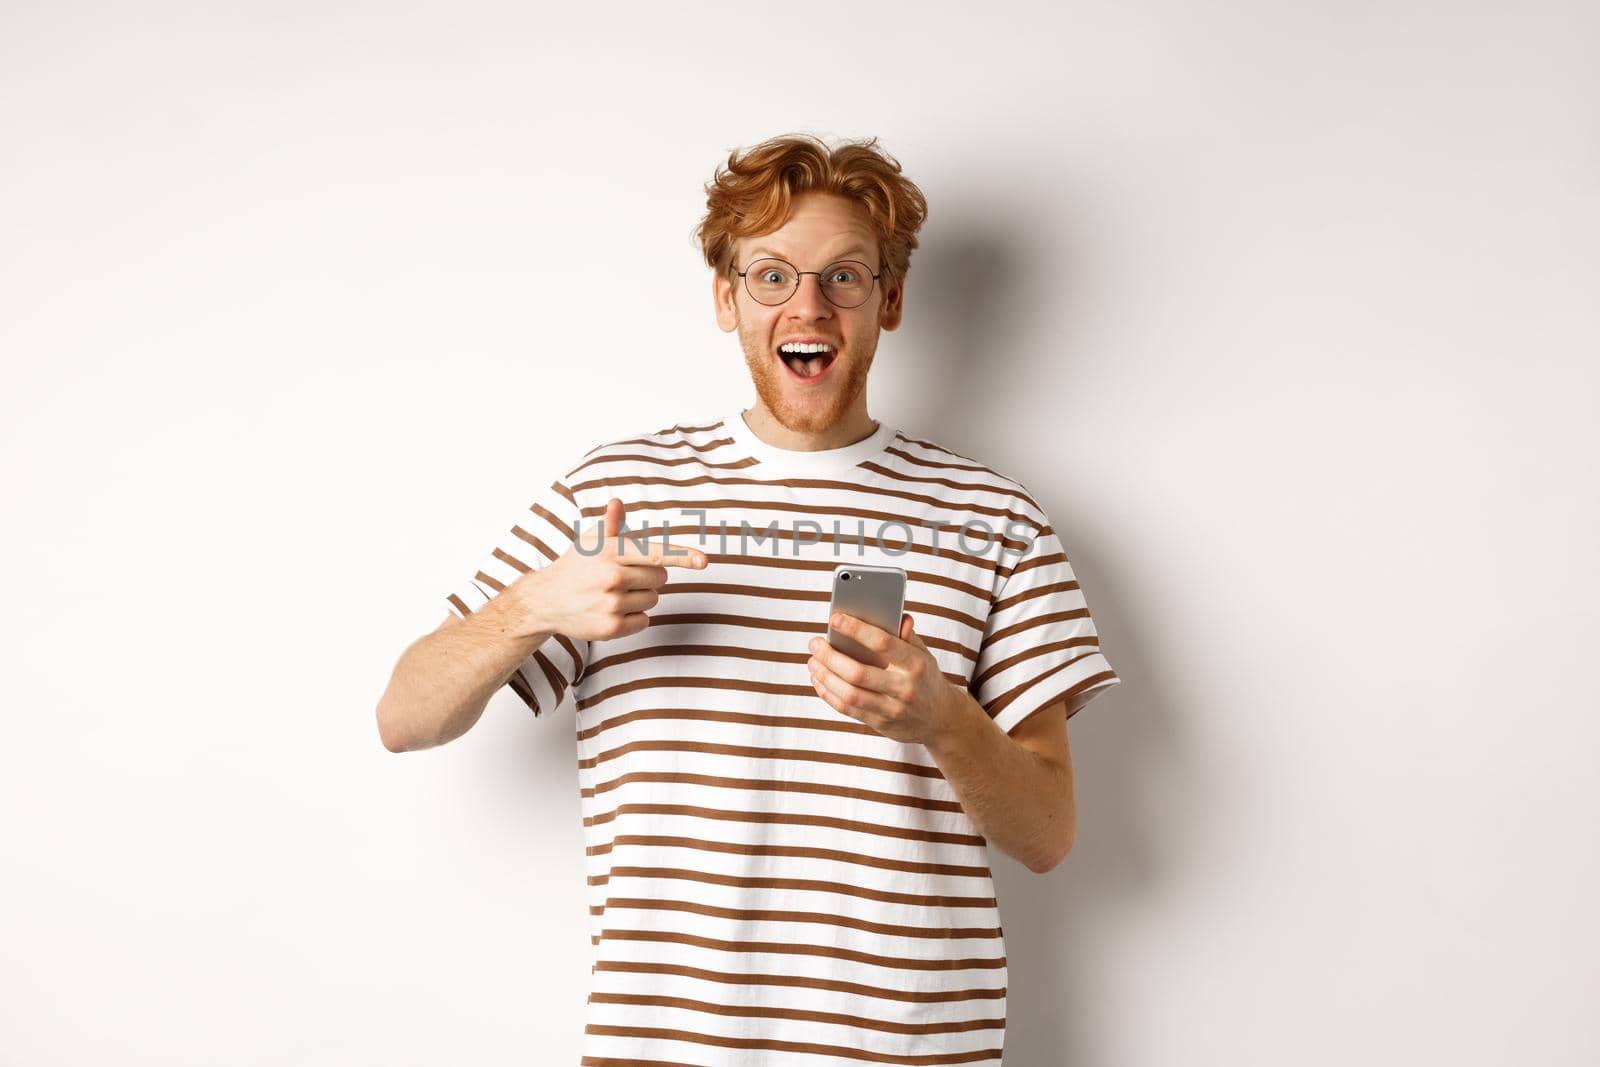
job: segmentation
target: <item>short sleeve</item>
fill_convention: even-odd
[[[518,512],[479,563],[477,571],[446,596],[449,609],[462,619],[476,612],[524,573],[539,570],[563,556],[574,543],[581,522],[581,508],[565,476],[556,479],[535,494],[535,498]],[[506,683],[536,715],[555,707],[581,674],[589,650],[588,642],[555,633],[524,660]]]
[[[1012,541],[1026,542],[1020,553],[1013,543],[1000,556],[1000,571],[970,690],[1003,732],[1010,733],[1036,711],[1065,698],[1071,716],[1091,699],[1121,682],[1101,650],[1096,628],[1063,546],[1047,516],[1035,506],[1025,506],[1022,512],[1039,521],[1036,529],[1024,531],[1018,524],[1003,530]]]

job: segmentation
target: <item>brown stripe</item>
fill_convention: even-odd
[[[663,485],[682,490],[698,485],[725,485],[784,486],[801,490],[841,490],[861,496],[896,499],[939,507],[966,515],[986,515],[1016,522],[1036,536],[1043,528],[1031,517],[1012,510],[969,501],[947,501],[921,493],[913,493],[874,486],[867,488],[856,482],[834,482],[820,478],[790,478],[781,482],[767,478],[719,478],[712,475],[690,478],[660,478],[619,475],[613,478],[596,478],[573,487],[578,491]],[[881,520],[904,520],[904,514],[832,504],[803,504],[775,499],[717,498],[671,498],[660,501],[637,501],[639,510],[731,509],[770,510],[808,515],[847,515],[854,518],[877,518]],[[605,506],[599,504],[583,511],[584,516],[605,514]],[[940,530],[949,530],[952,540],[961,523],[949,523]],[[659,466],[699,460],[687,458],[658,462]],[[933,478],[917,478],[886,472],[896,477],[933,483]],[[988,490],[992,493],[1011,496],[1006,490]],[[644,455],[633,458],[647,460]],[[909,523],[915,529],[919,523]],[[968,534],[969,542],[975,534]],[[1015,546],[1022,542],[1010,541]]]
[[[1019,604],[1054,594],[1068,592],[1079,589],[1079,583],[1075,580],[1069,580],[1033,587],[1004,598],[994,604],[992,612],[997,613]]]
[[[894,479],[899,482],[940,485],[953,489],[988,493],[1001,496],[1016,496],[1013,487],[960,481],[943,477],[914,475],[894,470],[870,459],[858,464],[862,469]],[[1019,519],[1031,526],[1037,526],[1031,519],[1008,510],[989,509],[982,512],[996,514]],[[966,506],[961,502],[949,502],[949,506]],[[978,510],[978,505],[973,505],[974,510]]]
[[[649,942],[687,945],[735,953],[757,952],[784,955],[809,955],[875,966],[923,971],[965,970],[971,969],[1002,970],[1006,968],[1006,956],[958,959],[893,957],[845,949],[839,946],[757,941],[728,941],[673,931],[652,931],[607,928],[591,942],[595,944],[600,940]]]
[[[897,990],[859,983],[802,975],[748,973],[727,973],[682,965],[643,961],[600,960],[593,966],[596,972],[676,975],[733,985],[767,985],[794,988],[807,988],[910,1003],[957,1003],[972,1000],[1003,1000],[1006,996],[1006,987],[975,987],[947,990]]]
[[[639,648],[592,661],[589,667],[590,678],[605,669],[660,656],[673,655],[687,655],[711,657],[725,657],[757,662],[803,664],[808,657],[805,653],[773,651],[737,646],[698,644],[692,645],[664,642]],[[657,616],[651,614],[649,629],[657,629]],[[815,629],[819,637],[824,629],[819,624]]]
[[[1051,553],[1024,560],[1019,557],[1010,564],[1002,564],[997,571],[998,576],[1003,579],[1009,579],[1014,573],[1031,571],[1036,568],[1060,564],[1071,565],[1064,551],[1056,551]],[[1047,527],[1048,533],[1054,533],[1053,529]]]
[[[926,1066],[975,1063],[999,1058],[1002,1052],[999,1048],[961,1053],[905,1056],[877,1053],[841,1046],[807,1042],[796,1042],[699,1034],[660,1028],[610,1026],[591,1024],[585,1027],[585,1033],[606,1036],[652,1038],[700,1043],[724,1048],[772,1050],[837,1056],[869,1062]]]
[[[703,535],[702,541],[723,536],[722,527],[713,512],[724,509],[877,520],[880,524],[903,523],[913,530],[933,531],[933,526],[907,520],[900,511],[832,504],[805,505],[792,500],[734,497],[710,498],[669,498],[640,501],[631,515],[647,515],[662,512],[706,511],[702,522],[669,528],[668,534]],[[658,484],[684,489],[699,484],[780,486],[800,489],[837,488],[875,497],[884,497],[931,505],[964,515],[975,514],[1014,521],[1030,530],[1030,543],[1045,532],[1030,516],[1010,510],[969,502],[954,502],[920,494],[877,489],[865,490],[856,483],[798,479],[782,481],[704,476],[685,480],[628,476],[598,480],[580,485],[579,489],[641,488]],[[988,543],[999,542],[1015,553],[1027,546],[1023,541],[1003,536],[1007,523],[994,524]],[[941,523],[940,545],[959,545],[958,533],[961,523]],[[898,547],[900,540],[890,540],[884,531],[870,532],[863,528],[859,540]],[[604,516],[604,506],[594,506],[581,510],[583,518]],[[650,521],[649,536],[662,536],[660,521]],[[727,537],[736,538],[743,529],[735,522],[728,525]],[[766,529],[750,523],[747,540]],[[643,517],[639,521],[635,533],[646,533]],[[969,532],[968,542],[980,540],[979,534]],[[859,538],[849,537],[843,543],[856,543]],[[825,536],[818,544],[833,543]],[[940,555],[957,555],[953,550]]]
[[[555,666],[543,652],[536,650],[531,656],[539,668],[551,690],[556,702],[560,702],[569,684]]]
[[[580,790],[580,795],[595,797],[633,783],[673,783],[702,785],[711,787],[836,796],[926,810],[957,813],[965,811],[959,801],[947,801],[830,784],[777,779],[768,780],[673,772],[641,772],[627,773],[596,785],[592,791]]]
[[[557,633],[553,635],[556,641],[566,652],[575,666],[574,680],[582,678],[586,666],[584,657],[576,646],[573,640],[564,634]]]
[[[906,442],[943,455],[964,460],[969,463],[978,465],[981,469],[988,470],[972,458],[960,454],[943,446],[924,440],[911,437],[902,432],[895,435],[900,439]]]
[[[800,531],[771,526],[751,527],[743,539],[754,552],[718,551],[739,542],[740,530],[729,530],[726,536],[708,527],[703,537],[697,524],[653,525],[647,530],[642,523],[618,538],[635,547],[647,538],[653,542],[663,540],[678,554],[691,545],[707,555],[709,564],[778,567],[789,571],[832,572],[838,565],[852,562],[835,548],[830,558],[810,559],[798,556]],[[989,595],[987,584],[981,587],[914,566],[921,557],[948,561],[984,572],[990,579],[1001,577],[1005,566],[999,562],[1007,552],[1016,557],[1026,549],[1023,542],[997,535],[987,543],[986,550],[998,543],[1004,546],[995,558],[959,551],[957,539],[942,540],[937,547],[894,536],[882,538],[886,551],[894,548],[896,564],[907,570],[908,578],[949,587],[974,597]],[[808,532],[804,547],[809,549],[827,546],[874,544],[878,537]],[[779,552],[782,543],[796,542],[787,556]],[[772,548],[767,554],[759,554],[764,545]]]
[[[605,751],[592,758],[578,760],[579,768],[592,768],[635,752],[681,752],[830,764],[945,781],[944,776],[939,767],[830,751],[715,743],[673,739],[632,741]]]
[[[820,699],[813,685],[771,683],[742,679],[711,676],[659,675],[623,682],[588,696],[580,696],[577,701],[579,711],[585,711],[599,703],[624,693],[664,687],[684,687],[726,690],[732,692],[747,692]]]
[[[660,431],[661,433],[674,432],[687,433],[704,432],[725,427],[725,420],[720,418],[704,425],[687,427],[677,424],[667,430]]]
[[[986,1029],[1005,1029],[1005,1017],[954,1021],[941,1023],[893,1023],[869,1017],[830,1012],[749,1005],[725,1005],[687,998],[638,994],[596,992],[590,995],[589,1002],[625,1005],[665,1007],[705,1012],[711,1014],[749,1018],[778,1018],[866,1028],[891,1033],[926,1035],[969,1032]]]
[[[624,693],[666,686],[717,689],[733,692],[750,692],[820,699],[811,685],[767,683],[716,677],[678,675],[651,677],[622,683],[578,700],[578,707],[581,712],[614,696]]]
[[[992,676],[1019,664],[1038,657],[1073,647],[1088,646],[1094,651],[1099,651],[1098,637],[1087,636],[1063,640],[1030,647],[1025,650],[993,664],[972,680],[973,688],[981,687]],[[1076,657],[1072,662],[1083,657]]]
[[[673,430],[660,430],[649,437],[626,437],[591,448],[583,456],[592,456],[603,448],[624,448],[628,445],[649,445],[653,448],[684,448],[701,453],[734,444],[732,437],[718,437],[710,438],[709,442],[692,442],[686,438],[672,442],[658,442],[657,438],[669,434]],[[697,434],[703,430],[713,430],[717,424],[711,426],[691,427],[690,432]],[[676,431],[684,427],[671,427]]]
[[[663,626],[674,625],[706,626],[718,625],[767,630],[776,630],[817,635],[824,633],[824,623],[800,620],[787,620],[722,613],[696,612],[650,614],[649,629],[658,629]],[[955,653],[976,663],[977,651],[959,643],[923,635],[923,640],[930,648],[939,647]]]
[[[591,915],[602,916],[610,909],[626,909],[685,912],[717,918],[735,919],[741,922],[774,921],[827,925],[897,936],[950,940],[957,939],[998,939],[1003,937],[1003,928],[965,927],[931,928],[879,923],[836,914],[722,907],[691,902],[656,898],[629,898],[609,897],[604,905],[589,908]]]
[[[696,721],[734,723],[779,729],[790,728],[855,734],[866,737],[882,736],[865,723],[837,714],[830,708],[823,712],[832,718],[816,718],[808,716],[766,715],[742,712],[714,710],[691,706],[643,708],[614,715],[577,733],[578,740],[589,740],[612,728],[638,721]]]
[[[977,470],[990,474],[1004,482],[1006,487],[1003,491],[1024,501],[1037,513],[1043,514],[1043,510],[1027,489],[1022,483],[976,461],[934,443],[908,437],[900,433],[896,433],[897,440],[916,445],[940,454],[965,460],[974,465]],[[909,453],[899,453],[911,458]]]
[[[1079,608],[1065,611],[1025,617],[1017,622],[1001,628],[989,634],[986,642],[991,646],[1014,634],[1031,630],[1049,623],[1067,621],[1073,619],[1088,617],[1087,608]]]
[[[614,877],[633,877],[678,880],[749,889],[786,890],[829,893],[888,903],[927,907],[992,909],[997,906],[996,898],[892,892],[828,880],[730,875],[677,868],[614,865],[606,875],[589,876],[588,885],[608,884]]]
[[[590,846],[585,849],[586,856],[609,855],[618,846],[672,847],[749,856],[802,858],[826,860],[909,874],[990,879],[993,875],[988,865],[966,865],[896,860],[843,850],[806,846],[713,841],[692,837],[637,834],[621,834],[602,845]]]
[[[493,550],[492,555],[511,566],[520,573],[527,573],[532,569],[529,565],[502,549],[497,547]],[[514,534],[523,533],[518,526],[512,530]],[[548,551],[541,542],[538,547],[544,551]],[[524,532],[523,536],[527,536]]]
[[[494,591],[493,595],[497,595],[505,589],[504,583],[480,570],[474,576],[473,581],[489,586]]]
[[[661,456],[637,453],[616,453],[587,459],[568,475],[574,475],[608,462],[634,462],[667,469],[687,465],[719,470],[742,470],[757,466],[759,461],[749,457],[730,462],[719,462],[713,457],[715,453],[735,443],[730,439],[711,443],[707,446],[691,446],[704,454],[697,456]],[[631,476],[609,479],[602,475],[577,484],[575,488],[580,490],[598,485],[634,484]],[[672,447],[642,440],[626,442],[631,445],[649,445],[659,447]]]
[[[696,707],[668,707],[643,709],[612,716],[594,726],[578,731],[578,740],[588,740],[608,729],[635,721],[656,720],[712,721],[775,727],[791,726],[795,728],[822,730],[876,736],[876,731],[864,723],[842,716],[829,720],[806,717],[767,716],[750,713],[708,710]]]
[[[540,504],[531,504],[528,510],[559,530],[569,545],[578,534],[571,523],[564,522],[561,517]],[[553,564],[562,554],[519,526],[512,526],[512,534],[538,549],[540,555]],[[574,501],[572,507],[578,507],[578,502]]]
[[[677,433],[681,438],[689,434],[708,432],[725,427],[725,420],[719,420],[699,426],[684,426],[679,424],[659,430],[650,435],[613,440],[598,445],[584,455],[589,456],[606,448],[620,447],[635,444],[659,445],[665,447],[707,447],[711,445],[734,444],[733,437],[717,438],[698,446],[686,440],[665,442],[654,439]]]
[[[786,923],[817,923],[842,929],[854,929],[899,937],[929,937],[933,939],[967,941],[1005,941],[1005,929],[995,926],[916,926],[888,925],[832,912],[784,912],[772,909],[750,909],[746,907],[720,907],[695,901],[673,901],[664,897],[635,897],[607,896],[604,904],[589,904],[589,916],[596,921],[606,917],[606,909],[631,910],[638,912],[688,912],[714,918],[727,918],[742,926],[753,921],[770,920]]]
[[[562,554],[517,523],[510,532],[513,536],[537,550],[547,563],[555,561]],[[576,538],[576,531],[574,527],[536,501],[528,510],[541,517],[550,525],[561,532],[567,542],[571,543]],[[533,569],[527,564],[496,547],[494,555],[515,567],[521,574]],[[563,495],[570,496],[570,491],[554,482],[552,487],[563,491]],[[573,507],[577,508],[577,501],[572,499]]]
[[[975,462],[963,463],[945,463],[918,456],[905,449],[890,445],[884,450],[885,454],[897,456],[909,462],[925,468],[964,471],[987,474],[1008,481],[1004,476],[993,470]],[[897,435],[898,440],[908,440]]]
[[[985,707],[992,720],[1022,693],[1062,670],[1084,659],[1097,654],[1098,649],[1070,660],[1051,669],[1032,679],[1018,685],[999,696]],[[1106,671],[1089,677],[1061,695],[1069,698],[1109,677],[1114,676],[1112,672]]]
[[[741,811],[692,805],[659,804],[630,802],[595,816],[587,816],[582,819],[583,826],[591,828],[612,822],[620,815],[679,815],[703,819],[755,824],[775,824],[825,827],[899,839],[968,846],[987,846],[987,839],[980,834],[968,834],[917,827],[898,827],[877,823],[802,813]],[[592,796],[592,791],[580,790],[581,796]]]
[[[512,672],[506,684],[524,701],[537,717],[542,713],[537,697],[522,676],[519,670]]]
[[[1106,671],[1092,676],[1062,695],[1069,701],[1073,698],[1085,691],[1117,678],[1115,671]],[[1071,706],[1067,714],[1068,719],[1080,711],[1084,705]]]
[[[588,665],[586,677],[590,679],[606,669],[633,662],[664,656],[686,656],[724,657],[746,661],[784,663],[802,666],[807,662],[808,652],[775,652],[737,646],[709,645],[687,645],[664,642],[643,647],[595,660]],[[965,687],[968,683],[968,675],[941,669],[942,674],[949,683]],[[967,665],[969,669],[975,665],[976,657],[960,646],[956,646],[957,654],[972,661]],[[657,615],[651,614],[648,630],[659,630],[663,624]],[[931,651],[935,648],[934,642],[927,637],[918,634]],[[939,647],[948,651],[953,642],[940,641]],[[820,623],[815,629],[816,636],[822,636],[825,628]],[[750,619],[752,626],[758,621]]]
[[[824,624],[818,621],[806,620],[794,620],[709,612],[693,612],[695,613],[650,614],[651,628],[661,624],[741,626],[753,628],[809,634],[819,634],[824,632]],[[670,589],[670,585],[662,588],[663,593]]]
[[[670,582],[657,590],[661,597],[677,594],[747,597],[756,600],[774,600],[811,603],[830,603],[831,589],[806,589],[735,583],[726,581],[695,582],[679,580]],[[975,630],[983,630],[983,620],[973,614],[932,602],[907,599],[905,607],[907,611],[930,616],[946,618]],[[807,630],[821,634],[827,627],[824,618],[816,621],[802,622],[797,626],[786,622],[785,628]],[[742,557],[713,556],[711,565],[715,566],[717,561],[742,562]],[[784,569],[814,569],[809,566],[795,567],[788,560],[777,564]],[[823,564],[831,572],[834,565]]]
[[[836,567],[850,561],[839,557],[831,559],[809,559],[793,556],[762,556],[745,554],[712,552],[702,548],[711,564],[774,568],[790,571],[831,573]],[[993,599],[989,582],[981,586],[933,571],[905,565],[908,561],[902,559],[900,566],[907,572],[908,588],[914,583],[947,588],[976,600],[987,601]],[[943,550],[936,558],[979,562],[971,564],[994,575],[998,573],[983,556],[963,556]],[[681,577],[675,580],[671,578],[661,591],[670,591],[676,583],[686,580]],[[850,543],[854,539],[846,539],[840,543]]]
[[[787,589],[781,585],[748,585],[725,581],[713,582],[670,581],[655,592],[664,597],[672,593],[704,593],[718,597],[753,597],[759,600],[791,600],[809,603],[828,603],[833,593],[826,589]],[[906,609],[959,622],[976,630],[984,629],[984,622],[969,611],[958,611],[930,600],[906,600]],[[827,628],[827,616],[813,623],[818,632]],[[911,575],[907,570],[907,586]],[[781,565],[788,570],[787,561]]]

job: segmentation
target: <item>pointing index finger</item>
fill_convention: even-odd
[[[704,553],[693,549],[679,549],[675,548],[670,551],[659,549],[651,553],[650,559],[643,561],[661,566],[700,569],[708,565],[708,558]]]
[[[672,545],[659,540],[647,541],[644,551],[625,539],[616,557],[619,562],[630,565],[676,567],[699,569],[708,565],[708,558],[705,553],[695,549]]]

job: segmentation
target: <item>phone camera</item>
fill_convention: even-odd
[[[851,576],[849,572],[841,572],[840,577],[841,581],[849,581]]]

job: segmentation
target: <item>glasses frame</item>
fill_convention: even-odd
[[[734,271],[743,281],[748,295],[759,304],[768,307],[778,307],[788,302],[799,290],[803,276],[809,274],[818,277],[819,289],[824,297],[830,304],[841,309],[852,309],[863,306],[872,295],[883,272],[873,273],[867,264],[858,260],[846,259],[836,260],[824,266],[830,267],[843,263],[855,263],[863,268],[873,282],[861,301],[854,305],[844,305],[834,301],[823,284],[821,271],[801,271],[793,264],[776,256],[763,256],[747,266],[745,270],[739,270],[735,264]],[[747,274],[752,265],[769,260],[783,264],[793,270],[795,277],[795,285],[788,295],[776,304],[769,304],[756,297],[750,287]]]

